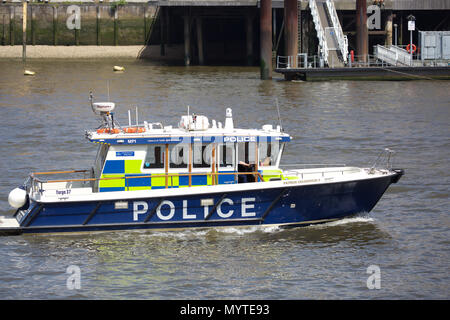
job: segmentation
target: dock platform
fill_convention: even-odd
[[[352,67],[330,68],[276,68],[275,72],[282,74],[286,80],[320,81],[323,80],[429,80],[431,79],[450,80],[450,66],[414,67],[384,66],[385,67],[372,66],[368,67]]]

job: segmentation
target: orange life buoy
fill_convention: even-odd
[[[411,44],[408,44],[406,48],[407,52],[410,53],[411,53]],[[412,44],[412,53],[416,52],[417,47],[416,46],[415,44]]]
[[[120,133],[120,130],[116,128],[112,129],[108,128],[101,128],[97,130],[97,132],[98,134],[105,133],[115,134]]]
[[[145,128],[143,127],[127,127],[123,129],[123,132],[128,133],[140,133],[145,132]]]

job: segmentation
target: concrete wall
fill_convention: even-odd
[[[27,44],[38,45],[140,45],[145,44],[155,18],[156,7],[147,3],[140,3],[120,5],[111,4],[73,3],[62,4],[28,3],[27,19]],[[0,5],[0,43],[6,45],[22,43],[22,3],[5,3]],[[69,6],[75,4],[80,8],[80,30],[69,29],[67,22],[74,12],[68,11]],[[97,9],[100,17],[97,21]],[[115,10],[118,14],[115,19]]]

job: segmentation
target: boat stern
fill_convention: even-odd
[[[18,235],[22,233],[22,230],[20,226],[15,217],[0,216],[0,235]]]

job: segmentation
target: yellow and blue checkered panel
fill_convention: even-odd
[[[99,185],[99,192],[118,191],[127,191],[157,189],[162,189],[166,187],[166,176],[162,173],[147,174],[141,172],[142,164],[142,160],[133,160],[107,160],[105,164]],[[189,176],[185,175],[177,176],[167,176],[167,182],[168,188],[176,188],[189,187]],[[191,181],[191,186],[201,186],[212,185],[212,175],[205,174],[203,175],[193,175]],[[234,175],[219,175],[218,184],[234,183]],[[113,179],[102,179],[104,178],[115,178]]]
[[[280,169],[274,169],[270,170],[262,170],[258,171],[260,172],[263,179],[263,181],[269,181],[272,179],[292,180],[294,180],[298,179],[298,176],[296,175],[291,175],[291,176],[283,174],[283,171]]]

